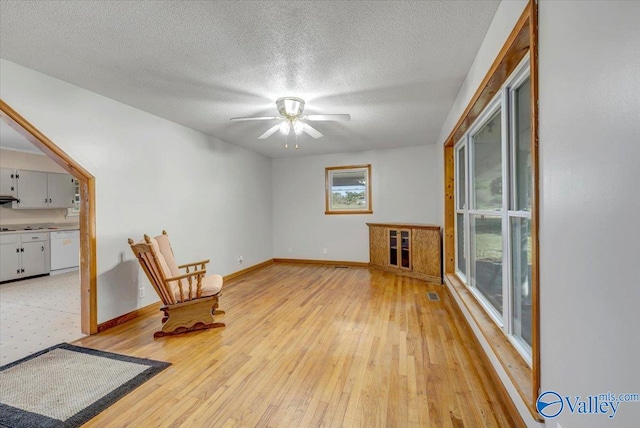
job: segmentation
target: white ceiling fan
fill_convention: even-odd
[[[232,121],[265,120],[280,120],[280,122],[269,129],[257,138],[260,139],[265,139],[269,137],[279,130],[287,136],[292,130],[297,135],[305,133],[316,139],[323,136],[320,132],[305,122],[310,121],[350,121],[350,114],[338,114],[302,115],[305,103],[302,99],[294,97],[282,97],[275,102],[280,116],[244,117],[231,118]]]

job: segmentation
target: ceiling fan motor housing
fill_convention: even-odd
[[[279,98],[276,102],[277,109],[281,115],[289,119],[298,118],[301,116],[304,109],[305,102],[302,99],[294,97],[282,97],[284,98]]]

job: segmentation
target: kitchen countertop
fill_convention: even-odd
[[[23,233],[38,232],[52,232],[56,231],[79,230],[79,224],[73,223],[48,223],[44,224],[20,224],[4,225],[0,225],[0,228],[7,228],[12,230],[0,231],[1,234]],[[24,229],[30,227],[33,229]]]

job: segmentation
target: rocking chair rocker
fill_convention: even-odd
[[[226,326],[219,322],[214,322],[214,315],[224,314],[224,311],[217,311],[219,298],[223,283],[222,276],[215,274],[206,276],[206,268],[207,260],[177,266],[166,230],[161,235],[154,238],[144,235],[144,240],[136,244],[132,239],[128,240],[132,250],[161,300],[163,304],[161,310],[165,313],[162,322],[162,330],[154,333],[154,337],[160,337],[193,331]]]

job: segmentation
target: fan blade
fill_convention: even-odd
[[[304,124],[303,132],[307,133],[309,135],[315,139],[317,139],[323,136],[323,134],[322,134],[314,128],[307,124]]]
[[[229,120],[234,121],[241,121],[260,120],[271,120],[280,119],[280,117],[235,117],[237,118],[232,118]]]
[[[272,127],[264,133],[257,138],[259,139],[265,139],[269,137],[279,130],[280,124],[277,124]]]
[[[304,117],[311,121],[350,121],[351,117],[349,114],[322,114],[318,115],[310,115]]]

